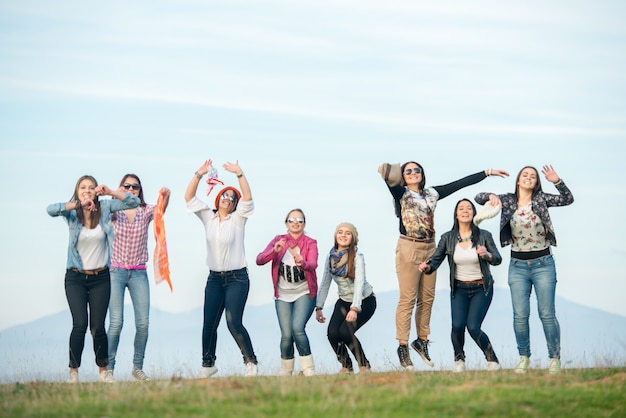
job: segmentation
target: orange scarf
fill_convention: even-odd
[[[158,284],[165,280],[168,284],[172,292],[173,290],[171,282],[165,232],[164,223],[164,218],[165,204],[163,194],[159,194],[158,200],[154,209],[154,231],[156,244],[155,245],[153,260],[154,262],[154,269],[155,283]]]

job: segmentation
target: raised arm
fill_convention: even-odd
[[[241,169],[237,160],[235,163],[228,162],[223,165],[224,169],[229,172],[236,174],[242,194],[241,201],[248,201],[252,200],[252,197],[250,187],[246,177],[242,169]]]
[[[205,161],[199,169],[195,172],[188,185],[185,192],[185,201],[188,202],[192,200],[195,197],[199,183],[203,176],[208,173],[209,168],[212,164],[212,161],[210,159]]]

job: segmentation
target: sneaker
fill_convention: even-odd
[[[359,373],[367,374],[372,373],[371,366],[362,366],[364,367],[359,367]]]
[[[561,362],[559,358],[551,358],[549,364],[549,374],[559,374],[561,370]]]
[[[99,382],[110,383],[114,383],[115,381],[113,375],[113,371],[108,369],[105,370],[100,372],[99,375],[98,380]]]
[[[205,379],[203,378],[208,378],[217,373],[218,369],[214,366],[206,367],[203,366],[198,376],[198,378]]]
[[[425,363],[431,367],[435,366],[434,365],[430,358],[428,351],[428,347],[429,341],[424,341],[418,338],[411,343],[411,347],[417,352]]]
[[[250,377],[259,375],[258,374],[258,368],[256,364],[251,362],[247,362],[249,363],[246,363],[246,369],[245,376]]]
[[[495,361],[487,361],[487,365],[486,367],[488,371],[496,371],[501,369],[499,362]]]
[[[142,371],[144,370],[140,369],[133,367],[132,374],[133,377],[138,381],[148,381],[151,379]]]
[[[525,373],[527,372],[530,362],[530,360],[528,356],[521,356],[519,361],[515,368],[515,372],[520,374]]]
[[[455,366],[453,371],[456,373],[460,373],[465,372],[466,369],[465,362],[464,360],[456,360],[455,362]]]
[[[397,352],[399,359],[401,367],[406,370],[413,370],[413,364],[411,360],[408,348],[408,347],[409,346],[400,344],[397,350]]]
[[[67,380],[66,383],[72,383],[70,384],[79,383],[79,379],[78,372],[76,371],[71,371]]]

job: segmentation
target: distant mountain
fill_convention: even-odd
[[[0,332],[0,383],[19,382],[38,380],[53,381],[65,381],[67,373],[67,356],[71,319],[68,309],[24,325],[13,327]],[[557,311],[562,333],[562,359],[564,368],[624,366],[626,362],[626,317],[586,307],[557,297]],[[201,365],[201,343],[202,309],[198,308],[184,313],[170,313],[152,308],[149,339],[144,370],[154,378],[195,377]],[[397,291],[377,293],[378,309],[373,318],[357,333],[375,372],[393,370],[398,367],[395,334],[395,311],[397,300]],[[259,364],[259,374],[275,375],[280,367],[279,330],[273,303],[260,306],[248,306],[245,311],[244,322],[251,336]],[[510,297],[507,289],[496,289],[493,302],[482,329],[488,334],[504,369],[513,367],[518,358],[512,326]],[[411,354],[417,371],[438,370],[450,370],[453,363],[453,352],[450,340],[450,307],[448,290],[439,290],[436,295],[431,324],[430,353],[435,365],[434,370],[423,364],[415,352]],[[340,368],[326,338],[326,324],[320,324],[312,317],[307,328],[318,373],[334,373]],[[241,375],[244,371],[241,355],[223,320],[218,335],[217,364],[219,372],[216,376]],[[125,321],[118,353],[115,375],[118,380],[131,380],[134,328],[133,309],[128,305],[125,310]],[[533,297],[531,320],[532,367],[547,367],[547,350],[541,325],[536,314],[536,304]],[[90,335],[88,333],[80,374],[83,381],[95,380],[97,375]],[[468,334],[466,340],[467,369],[484,369],[486,361]],[[329,301],[323,313],[330,320],[333,303]],[[413,323],[411,337],[415,339],[415,328]]]

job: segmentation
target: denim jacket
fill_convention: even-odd
[[[554,185],[559,192],[558,195],[541,192],[536,193],[531,200],[532,209],[533,213],[537,214],[544,224],[546,231],[546,241],[551,245],[556,247],[557,243],[555,234],[548,210],[548,208],[555,206],[564,206],[572,204],[574,200],[572,193],[562,180],[558,185]],[[500,238],[501,246],[504,247],[513,243],[512,233],[511,229],[510,222],[518,206],[517,198],[514,193],[498,195],[502,203],[502,207],[500,221]],[[475,196],[475,201],[482,205],[489,201],[489,197],[490,193],[480,193]]]
[[[67,265],[66,269],[75,268],[81,270],[83,269],[83,263],[78,252],[77,247],[78,238],[83,225],[78,221],[75,210],[65,210],[66,202],[50,204],[47,208],[48,214],[53,217],[59,216],[63,216],[69,225],[69,239]],[[110,258],[112,251],[112,247],[114,236],[114,232],[111,219],[111,214],[116,211],[134,208],[138,206],[140,202],[139,198],[127,192],[124,200],[112,199],[99,200],[101,213],[99,223],[105,234],[107,242],[107,267],[110,263]]]
[[[452,295],[454,295],[455,286],[456,268],[454,261],[454,254],[456,246],[458,242],[458,235],[456,231],[448,231],[442,235],[437,248],[432,256],[427,262],[431,272],[437,270],[447,255],[449,265],[450,275],[450,286]],[[481,229],[477,245],[485,246],[493,258],[489,261],[477,256],[481,271],[483,282],[483,287],[486,295],[492,289],[494,281],[490,271],[490,265],[495,266],[501,264],[502,258],[496,246],[491,233],[485,230]]]

